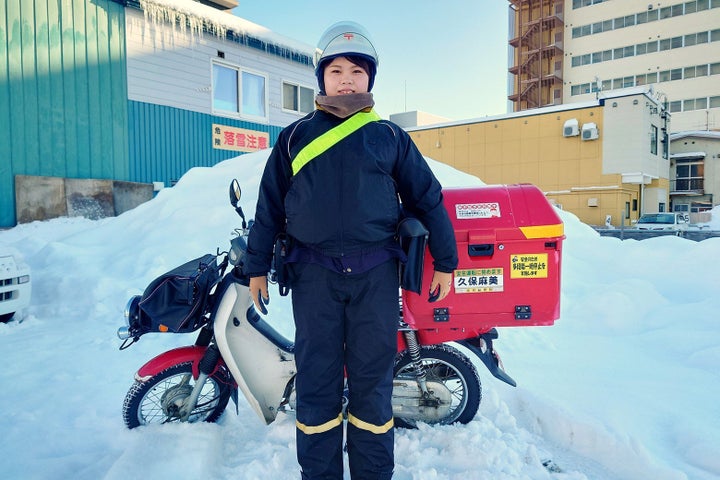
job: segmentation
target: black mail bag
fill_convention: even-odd
[[[140,312],[140,329],[142,333],[157,332],[189,333],[203,326],[207,321],[206,315],[211,307],[208,295],[212,286],[218,282],[220,274],[215,255],[207,254],[184,264],[156,278],[145,290],[138,304]]]

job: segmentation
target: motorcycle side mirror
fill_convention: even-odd
[[[239,183],[237,179],[233,179],[231,183],[229,188],[229,192],[230,202],[233,207],[237,208],[239,201],[241,197],[241,189]]]
[[[233,179],[230,184],[229,191],[230,203],[235,209],[235,210],[242,219],[242,227],[244,230],[247,226],[244,214],[240,205],[239,206],[239,201],[241,197],[241,189],[239,183],[237,179]]]

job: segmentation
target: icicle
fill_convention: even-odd
[[[291,58],[297,55],[304,55],[312,59],[312,48],[304,46],[289,46],[288,39],[277,36],[263,27],[204,5],[196,1],[188,0],[139,0],[140,6],[144,13],[145,21],[153,24],[165,23],[172,26],[168,31],[170,36],[179,31],[184,32],[189,29],[191,34],[201,38],[205,30],[220,38],[225,38],[230,30],[238,37],[249,38],[262,42],[265,51],[271,51],[285,58]]]
[[[189,28],[191,33],[195,34],[201,37],[206,29],[210,32],[220,37],[224,37],[227,32],[227,27],[217,20],[199,15],[194,12],[184,10],[178,3],[149,0],[140,0],[140,5],[144,13],[146,20],[150,21],[156,24],[160,22],[166,22],[170,24],[176,29],[179,25],[180,30],[184,32]]]

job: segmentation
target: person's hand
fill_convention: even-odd
[[[450,293],[452,286],[452,273],[449,273],[434,271],[433,277],[430,285],[429,300],[431,302],[439,301],[445,298]]]
[[[261,276],[257,277],[251,277],[249,284],[249,291],[252,299],[257,310],[264,314],[267,314],[267,309],[265,305],[269,304],[269,297],[267,280],[267,276]]]

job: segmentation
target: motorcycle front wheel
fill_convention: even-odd
[[[131,428],[151,424],[161,424],[180,421],[179,408],[183,400],[190,395],[194,382],[191,362],[185,362],[168,368],[144,382],[135,382],[126,395],[123,407],[123,417],[126,427]],[[221,415],[226,407],[232,392],[232,380],[230,375],[225,369],[220,369],[207,379],[202,389],[196,405],[188,417],[187,422],[215,422]]]
[[[422,398],[418,399],[419,405],[419,414],[415,414],[413,419],[395,415],[395,426],[403,428],[416,428],[418,422],[433,424],[446,424],[459,423],[466,424],[474,418],[478,410],[482,395],[481,384],[477,370],[468,357],[455,348],[445,344],[422,346],[420,352],[421,361],[426,374],[427,383],[433,388],[437,388],[441,385],[444,390],[442,407],[433,407],[431,403]],[[416,379],[415,369],[408,351],[404,351],[399,357],[395,365],[394,374],[395,379]],[[444,414],[438,418],[435,408],[442,408]]]

